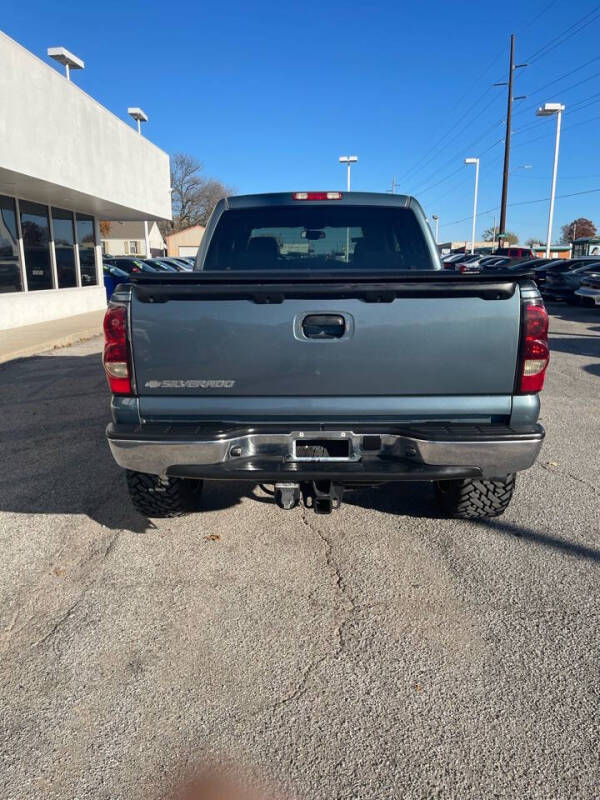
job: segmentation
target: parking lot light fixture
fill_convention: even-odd
[[[479,165],[480,163],[479,158],[469,157],[464,160],[465,165],[475,164],[475,179],[474,198],[473,213],[472,228],[471,251],[472,255],[475,250],[475,240],[476,222],[477,210],[478,194],[479,172]]]
[[[128,113],[137,123],[138,134],[141,134],[141,126],[142,122],[148,122],[148,116],[140,107],[128,107]],[[145,240],[146,258],[151,258],[151,253],[149,243],[149,239],[148,224],[146,220],[144,220],[144,232]]]
[[[47,49],[47,55],[59,63],[65,66],[65,71],[67,80],[70,80],[70,69],[85,69],[85,62],[63,47],[51,47]]]
[[[138,133],[142,134],[141,133],[141,122],[148,122],[148,117],[142,109],[138,107],[128,107],[128,113],[133,119],[137,121],[137,125]]]
[[[566,107],[559,103],[546,103],[537,109],[536,115],[542,117],[547,117],[556,114],[557,119],[553,168],[550,201],[548,227],[546,243],[546,258],[550,258],[551,241],[556,187],[561,126],[562,114]]]
[[[347,191],[349,192],[351,188],[351,164],[358,162],[358,157],[355,155],[345,156],[339,156],[339,162],[347,164]]]
[[[435,214],[432,214],[432,219],[434,220],[435,224],[435,243],[438,244],[439,235],[439,216]]]

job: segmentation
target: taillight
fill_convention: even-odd
[[[542,390],[546,371],[549,360],[548,335],[548,316],[544,305],[533,304],[523,306],[523,331],[519,391],[524,394],[534,393]]]
[[[321,192],[316,192],[296,192],[292,195],[294,200],[336,200],[342,198],[342,193],[337,191]]]
[[[131,377],[129,362],[129,355],[127,339],[127,309],[123,306],[110,304],[104,318],[104,325],[105,343],[103,355],[103,364],[111,392],[117,394],[132,394]]]

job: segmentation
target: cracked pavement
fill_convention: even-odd
[[[240,484],[207,486],[203,512],[175,520],[145,520],[130,508],[122,474],[112,461],[103,438],[109,403],[96,340],[0,366],[2,473],[0,480],[0,679],[2,800],[153,800],[192,765],[223,757],[254,768],[291,798],[596,798],[598,794],[600,578],[600,458],[600,310],[578,310],[555,304],[551,321],[552,361],[541,413],[548,435],[537,466],[519,477],[515,499],[504,517],[482,524],[439,519],[427,484],[408,484],[352,493],[339,511],[326,518],[305,510],[279,511],[262,491]]]

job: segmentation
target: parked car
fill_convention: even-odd
[[[511,258],[499,256],[489,256],[481,259],[479,263],[480,270],[484,271],[498,271],[507,267],[514,262]]]
[[[575,295],[576,290],[580,288],[583,279],[593,274],[600,274],[600,260],[594,264],[587,264],[571,270],[563,271],[553,271],[549,273],[544,286],[543,292],[546,297],[556,300],[563,300],[574,305],[579,299]]]
[[[580,298],[581,302],[585,305],[600,305],[600,274],[593,273],[584,277],[579,288],[575,291],[575,295]]]
[[[175,263],[181,266],[186,271],[190,271],[193,265],[189,263],[188,259],[180,257],[168,257],[169,263]]]
[[[158,269],[169,271],[189,271],[190,269],[189,265],[177,259],[169,257],[156,257],[156,258],[149,260],[156,264]]]
[[[167,262],[163,258],[155,258],[145,259],[145,263],[149,265],[154,269],[159,272],[176,272],[181,271],[173,265]]]
[[[534,271],[534,278],[539,289],[544,294],[549,281],[552,275],[567,273],[585,266],[597,263],[599,259],[597,257],[583,257],[572,259],[557,259],[546,265],[539,268]]]
[[[103,263],[104,284],[107,297],[107,302],[109,301],[115,289],[118,284],[128,280],[129,274],[123,270],[107,263]]]
[[[449,269],[455,271],[462,271],[457,268],[462,265],[478,263],[481,257],[476,254],[471,254],[459,253],[457,254],[452,254],[452,257],[446,259],[443,265],[445,269]]]
[[[153,273],[157,271],[155,268],[148,264],[143,260],[130,257],[105,257],[103,259],[103,264],[105,264],[117,267],[128,274],[140,272]]]
[[[511,258],[530,259],[535,258],[535,253],[530,247],[511,246],[509,247],[505,247],[497,248],[493,251],[493,255],[500,255],[507,256]]]
[[[495,517],[508,508],[517,472],[533,465],[545,434],[538,423],[539,397],[548,360],[547,313],[532,280],[514,273],[499,285],[495,276],[444,274],[422,209],[414,198],[371,193],[301,192],[226,198],[218,203],[208,223],[198,258],[198,270],[185,276],[163,273],[136,276],[111,300],[105,323],[106,340],[103,361],[112,395],[112,421],[106,432],[113,456],[126,473],[131,502],[145,516],[176,516],[197,504],[204,479],[274,484],[274,501],[285,510],[300,503],[325,514],[340,505],[347,487],[413,480],[433,482],[441,509],[447,516],[465,518]],[[339,249],[349,227],[353,232],[350,248]],[[307,247],[298,250],[298,230]]]
[[[454,269],[454,264],[464,258],[465,254],[450,253],[446,255],[441,258],[442,265],[444,269]]]

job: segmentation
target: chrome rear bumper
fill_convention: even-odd
[[[329,430],[215,430],[214,434],[193,438],[178,426],[132,426],[110,425],[107,430],[108,441],[115,461],[126,469],[153,474],[192,477],[240,478],[240,474],[256,481],[265,480],[261,473],[317,473],[326,478],[328,473],[354,475],[364,480],[379,474],[394,474],[387,480],[402,480],[403,466],[412,476],[420,474],[427,480],[427,468],[464,468],[464,472],[485,478],[502,476],[529,468],[536,461],[545,433],[539,425],[517,430],[502,426],[422,426],[413,430]],[[347,456],[308,458],[296,455],[296,445],[304,439],[348,441]]]

